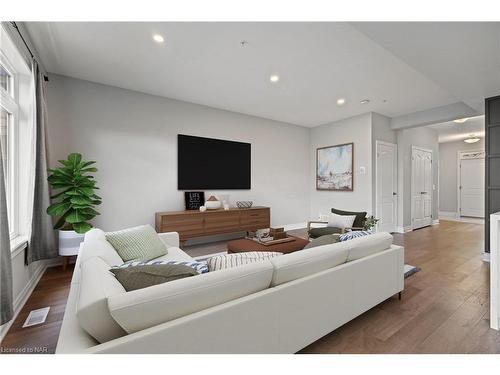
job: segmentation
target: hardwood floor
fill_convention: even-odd
[[[500,353],[500,333],[489,328],[489,264],[483,262],[481,258],[483,243],[483,225],[448,221],[441,221],[441,224],[401,235],[395,234],[395,243],[405,246],[405,262],[419,267],[423,270],[406,279],[402,302],[395,297],[387,300],[331,333],[305,348],[299,353]],[[72,271],[62,272],[61,267],[48,269],[2,343],[2,348],[45,347],[47,352],[54,352],[62,319]],[[30,310],[51,305],[47,323],[29,328],[21,328]],[[203,246],[198,245],[185,249],[194,256],[198,256],[223,251],[226,245],[222,242]],[[305,235],[305,230],[293,231],[295,235]]]
[[[12,354],[23,353],[39,354],[54,353],[55,351],[70,288],[70,284],[73,271],[73,265],[70,265],[64,272],[61,266],[48,268],[35,288],[33,292],[10,328],[8,333],[0,345],[0,353],[8,353]],[[22,326],[31,311],[41,308],[51,306],[46,320],[43,324],[30,327],[22,328]]]

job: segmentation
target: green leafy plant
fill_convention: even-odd
[[[366,230],[370,230],[376,225],[379,220],[380,219],[377,219],[373,216],[367,217],[364,223],[363,229]]]
[[[86,232],[93,227],[88,222],[99,214],[94,207],[101,204],[102,198],[95,194],[96,186],[96,182],[91,173],[97,172],[97,168],[91,166],[97,162],[93,161],[86,161],[82,160],[82,155],[78,153],[71,153],[66,160],[59,160],[60,167],[48,170],[51,174],[48,178],[49,183],[56,194],[52,196],[53,202],[46,210],[49,215],[59,217],[53,228],[55,229],[73,230],[81,234]]]

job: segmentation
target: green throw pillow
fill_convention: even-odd
[[[308,244],[304,247],[304,249],[331,244],[335,243],[340,241],[339,240],[340,234],[331,234],[327,235],[324,235],[314,239]]]
[[[106,233],[106,240],[112,245],[124,262],[135,260],[147,261],[167,254],[167,248],[154,229],[149,225],[145,225],[113,232]]]
[[[113,268],[109,270],[114,274],[116,278],[122,285],[127,292],[175,280],[198,275],[195,269],[191,267],[183,265],[145,265],[141,266],[135,266],[124,268]]]

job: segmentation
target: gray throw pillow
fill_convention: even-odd
[[[331,234],[327,235],[324,235],[314,239],[308,244],[303,248],[306,249],[315,247],[331,244],[338,242],[339,242],[339,238],[340,234]]]
[[[198,275],[195,269],[191,267],[183,265],[145,265],[141,266],[135,266],[124,268],[113,268],[109,270],[114,274],[116,278],[122,285],[127,292],[175,280]]]
[[[114,248],[125,263],[132,260],[147,261],[167,254],[167,248],[165,244],[161,239],[153,228],[149,225],[144,225],[135,227],[113,232],[109,232],[105,233],[106,239]]]

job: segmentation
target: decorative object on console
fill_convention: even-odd
[[[348,143],[339,145],[317,148],[317,162],[316,185],[317,190],[348,191],[353,191],[353,165],[354,143]]]
[[[83,240],[85,233],[93,227],[89,221],[99,214],[94,207],[101,204],[101,197],[95,194],[96,184],[94,177],[91,173],[97,172],[97,168],[93,167],[94,161],[86,161],[82,159],[82,155],[78,153],[71,153],[66,160],[59,160],[60,166],[57,168],[47,170],[51,173],[48,177],[48,181],[52,188],[57,193],[52,196],[53,202],[47,209],[47,214],[58,218],[53,229],[59,229],[59,254],[64,257],[63,269],[65,269],[69,261],[69,257],[78,254],[80,244]]]
[[[207,210],[206,206],[200,206],[199,209],[200,212],[205,212]]]
[[[278,256],[282,255],[284,254],[280,252],[260,251],[253,251],[251,252],[246,252],[230,254],[225,254],[217,255],[212,257],[207,260],[208,267],[211,272],[223,269],[235,267],[240,266],[245,264],[258,262]]]
[[[375,226],[379,220],[380,219],[376,219],[372,214],[370,217],[366,218],[363,227],[364,230],[371,231]]]
[[[253,201],[237,201],[236,204],[237,207],[241,209],[250,208],[252,207],[253,203]]]
[[[205,200],[204,192],[188,191],[189,192],[185,192],[185,206],[186,210],[199,210],[200,208],[203,204]]]
[[[221,208],[221,202],[213,195],[209,197],[209,199],[205,202],[205,206],[207,210],[216,210]]]

